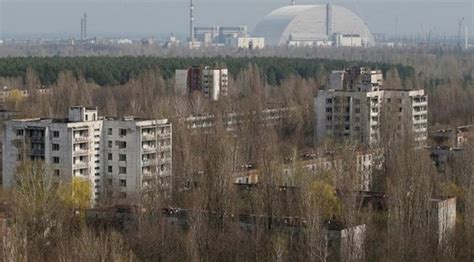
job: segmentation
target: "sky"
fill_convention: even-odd
[[[0,0],[0,37],[79,37],[80,31],[80,20],[83,13],[88,12],[88,28],[89,36],[163,37],[172,33],[179,36],[184,36],[188,33],[189,21],[189,0]],[[383,33],[389,35],[401,35],[422,36],[431,31],[432,35],[457,35],[459,19],[465,17],[465,25],[473,29],[474,0],[333,0],[319,1],[297,0],[297,4],[323,4],[329,1],[349,8],[365,19],[372,33]],[[267,14],[275,9],[289,4],[291,0],[195,0],[196,12],[196,26],[221,25],[248,25],[250,32],[258,22]],[[474,36],[474,30],[470,35]]]

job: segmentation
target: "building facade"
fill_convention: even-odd
[[[171,125],[166,119],[160,120],[145,120],[135,119],[131,117],[118,119],[104,118],[99,117],[97,108],[71,107],[67,119],[28,119],[14,120],[6,122],[3,143],[3,187],[11,187],[15,182],[16,167],[25,160],[42,161],[51,167],[53,177],[59,181],[69,183],[75,178],[90,182],[93,199],[98,201],[106,193],[117,192],[120,199],[132,199],[142,192],[156,186],[170,188],[172,156],[171,151]]]
[[[251,49],[249,50],[258,49],[263,49],[265,46],[265,39],[261,37],[252,37],[244,36],[246,37],[242,37],[228,38],[226,40],[226,46],[231,48],[246,49]]]
[[[178,93],[183,94],[192,94],[196,92],[200,93],[207,99],[214,101],[218,101],[221,96],[227,96],[228,92],[229,82],[228,69],[218,68],[220,69],[212,68],[207,66],[203,68],[195,67],[183,70],[176,70],[175,79],[175,87]]]
[[[428,99],[423,90],[391,90],[383,88],[383,77],[380,71],[368,70],[364,68],[359,68],[340,71],[335,71],[331,74],[329,89],[319,91],[315,101],[315,136],[318,143],[322,143],[327,139],[349,139],[359,141],[368,145],[375,145],[390,137],[399,138],[409,134],[413,136],[416,142],[422,144],[427,141],[428,109]]]

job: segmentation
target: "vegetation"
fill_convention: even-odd
[[[225,66],[229,69],[231,75],[236,76],[251,64],[255,65],[260,69],[270,85],[280,84],[291,76],[299,76],[305,79],[314,78],[317,74],[324,75],[330,70],[334,70],[349,66],[368,66],[386,71],[392,68],[396,68],[403,79],[413,76],[413,69],[402,65],[393,66],[388,64],[380,63],[352,62],[321,59],[281,58],[275,57],[271,58],[241,58],[225,57],[181,58],[136,57],[126,56],[128,57],[26,57],[4,58],[0,59],[0,77],[17,77],[26,78],[27,69],[32,69],[37,73],[43,85],[49,85],[57,82],[60,71],[72,71],[76,77],[82,76],[89,82],[93,82],[103,86],[125,84],[133,78],[149,70],[159,70],[165,79],[173,78],[176,69],[183,69],[198,65]]]
[[[71,185],[55,185],[48,168],[37,163],[27,163],[19,169],[19,185],[4,194],[14,212],[2,251],[3,259],[18,261],[95,261],[325,261],[327,240],[324,222],[331,217],[351,227],[363,223],[367,226],[367,238],[364,244],[364,261],[470,261],[474,255],[474,184],[472,180],[474,151],[465,149],[446,174],[437,173],[429,157],[428,151],[415,149],[409,140],[387,145],[382,149],[385,156],[380,172],[376,173],[376,189],[386,192],[387,208],[381,211],[361,204],[357,194],[360,189],[360,180],[356,168],[356,142],[328,143],[323,149],[313,145],[313,97],[326,82],[328,71],[353,65],[357,62],[324,60],[329,57],[344,59],[375,61],[361,64],[385,69],[388,85],[417,88],[425,87],[430,95],[430,121],[433,127],[472,123],[474,112],[472,101],[474,93],[468,74],[472,68],[469,61],[453,59],[458,53],[432,55],[415,51],[365,51],[317,49],[318,55],[324,59],[244,58],[153,58],[147,57],[7,58],[0,61],[0,74],[4,83],[16,83],[33,92],[42,84],[54,89],[50,95],[33,95],[25,99],[16,99],[7,104],[24,117],[63,116],[70,105],[97,105],[101,115],[155,117],[167,117],[173,120],[173,190],[171,196],[164,196],[159,190],[153,191],[138,203],[145,212],[139,214],[139,224],[135,231],[118,233],[111,229],[90,230],[76,212],[85,208],[89,199],[85,182],[73,181]],[[179,96],[171,89],[173,69],[200,64],[222,63],[230,68],[233,76],[229,98],[210,104],[198,96],[188,97]],[[458,219],[455,237],[440,248],[430,222],[430,199],[441,195],[454,195],[458,197]],[[295,109],[290,120],[277,126],[260,125],[260,114],[251,114],[235,133],[225,131],[222,116],[232,111],[253,112],[272,106],[291,107]],[[324,172],[308,172],[295,160],[300,153],[323,151],[329,148],[341,160],[340,165]],[[216,115],[216,124],[206,132],[189,132],[182,117],[207,112]],[[163,207],[179,207],[200,211],[188,215],[188,225],[183,228],[166,223]],[[259,185],[250,189],[235,186],[235,174],[241,172],[243,164],[258,167]],[[236,214],[254,215],[264,220],[253,230],[245,230],[225,218]],[[271,219],[282,217],[305,218],[305,227],[280,230]],[[292,165],[294,172],[292,179],[282,175],[282,169]],[[314,57],[313,50],[301,49],[299,56]],[[385,66],[379,63],[402,63],[409,66]]]

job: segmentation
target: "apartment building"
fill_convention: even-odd
[[[427,141],[427,133],[428,99],[423,90],[397,90],[384,88],[382,72],[378,70],[370,70],[363,68],[357,68],[341,71],[334,71],[331,75],[329,89],[319,91],[315,101],[315,136],[318,143],[322,143],[328,139],[347,139],[356,140],[368,145],[376,145],[389,137],[397,139],[406,135],[413,135],[415,141],[421,145]]]
[[[169,189],[171,180],[171,125],[166,119],[160,120],[144,120],[131,117],[116,119],[99,117],[97,108],[90,108],[79,106],[69,108],[68,119],[28,119],[12,120],[5,123],[5,132],[3,138],[3,186],[8,187],[13,185],[17,166],[24,160],[43,161],[52,168],[53,176],[59,181],[70,183],[75,177],[90,182],[92,193],[96,201],[106,192],[119,192],[120,198],[131,199],[141,192],[153,186],[163,186]]]
[[[207,66],[203,68],[195,67],[183,70],[176,70],[175,79],[175,87],[178,93],[185,94],[192,94],[197,92],[200,93],[203,97],[212,101],[218,101],[221,96],[227,96],[228,92],[229,82],[228,69],[214,68]]]

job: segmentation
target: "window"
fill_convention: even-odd
[[[100,173],[95,173],[96,178],[97,177],[100,177]]]
[[[332,116],[328,116],[327,119],[327,121],[332,121]]]
[[[85,120],[88,121],[88,114],[85,115]]]
[[[164,159],[165,158],[165,154],[166,153],[162,152],[160,154],[161,159]]]
[[[52,150],[55,151],[59,151],[60,147],[60,145],[58,144],[52,144]]]
[[[56,170],[58,169],[54,170],[54,176],[58,176],[56,177],[60,176],[60,170]]]
[[[112,166],[108,166],[108,172],[111,173],[113,172],[113,170]]]
[[[326,108],[326,112],[329,113],[333,112],[332,111],[332,108],[328,108],[330,107]]]
[[[113,160],[113,156],[112,153],[109,153],[108,156],[108,160]]]
[[[124,199],[128,196],[127,195],[125,192],[121,192],[119,195],[119,198]]]
[[[120,136],[126,136],[127,134],[127,130],[125,129],[120,129],[119,132]]]
[[[361,101],[360,99],[355,99],[354,102],[356,105],[360,105]]]
[[[108,128],[108,135],[112,135],[113,133],[112,128]]]
[[[58,164],[60,161],[59,157],[53,157],[53,163]]]
[[[126,174],[127,172],[126,167],[119,167],[119,173],[122,174]]]
[[[118,141],[117,144],[118,142],[119,149],[127,148],[126,147],[127,145],[125,141]]]
[[[163,163],[160,167],[160,170],[163,171],[165,170],[165,166]]]
[[[60,136],[60,132],[58,131],[53,131],[53,136],[54,138],[58,138]]]
[[[119,182],[121,187],[126,187],[127,185],[127,181],[125,179],[121,179]]]
[[[332,102],[332,98],[331,100],[330,98],[326,100],[327,105],[328,104],[331,104]]]
[[[120,154],[119,157],[119,161],[126,161],[126,155],[124,154]]]
[[[111,148],[112,148],[113,144],[113,142],[112,141],[108,141],[108,147]]]
[[[360,108],[355,108],[355,113],[357,113],[357,114],[361,112]]]
[[[22,129],[17,129],[16,132],[17,136],[23,136],[24,134],[24,130]]]

